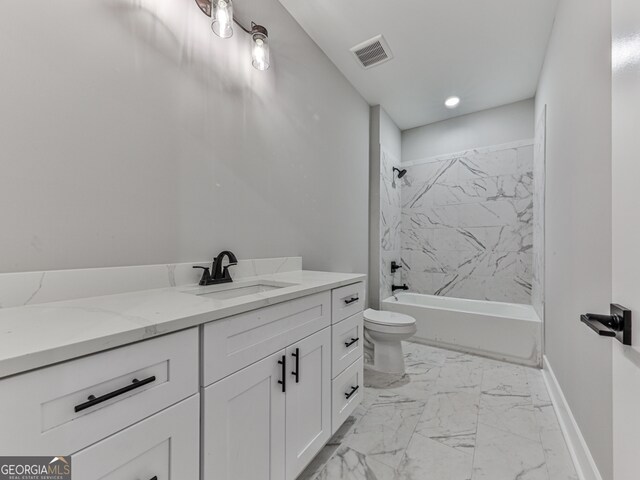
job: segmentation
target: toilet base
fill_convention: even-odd
[[[405,365],[401,342],[398,340],[374,340],[374,355],[373,368],[378,371],[386,373],[401,374],[405,374]]]

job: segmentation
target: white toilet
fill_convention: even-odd
[[[402,374],[405,372],[405,367],[401,341],[409,338],[417,332],[415,319],[411,316],[394,312],[368,309],[364,311],[364,325],[365,333],[373,344],[373,364],[368,366],[379,372]]]

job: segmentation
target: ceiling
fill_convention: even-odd
[[[279,0],[371,105],[381,104],[402,130],[481,110],[506,104],[534,96],[558,1],[556,0]],[[394,56],[392,60],[366,70],[356,60],[350,48],[381,33],[388,43]],[[444,100],[453,94],[462,100],[458,108],[449,111],[444,105]]]

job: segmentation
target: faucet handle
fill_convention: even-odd
[[[223,279],[227,279],[231,280],[230,272],[229,271],[229,267],[237,264],[237,262],[235,263],[230,263],[226,266],[223,267],[223,271],[222,276]]]
[[[203,286],[208,285],[208,282],[211,278],[210,272],[210,268],[208,267],[198,266],[194,266],[191,268],[198,269],[202,269],[203,271],[202,276],[200,280],[199,285]]]

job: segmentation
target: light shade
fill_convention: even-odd
[[[254,25],[252,31],[252,64],[255,69],[262,71],[267,70],[270,65],[270,59],[268,37],[267,30],[263,27],[259,25]]]
[[[230,38],[233,34],[233,7],[232,0],[213,0],[213,4],[212,17],[213,21],[211,27],[215,34],[222,38]]]
[[[445,101],[445,106],[448,108],[452,109],[457,107],[460,103],[460,98],[455,96],[454,96],[447,98]]]

